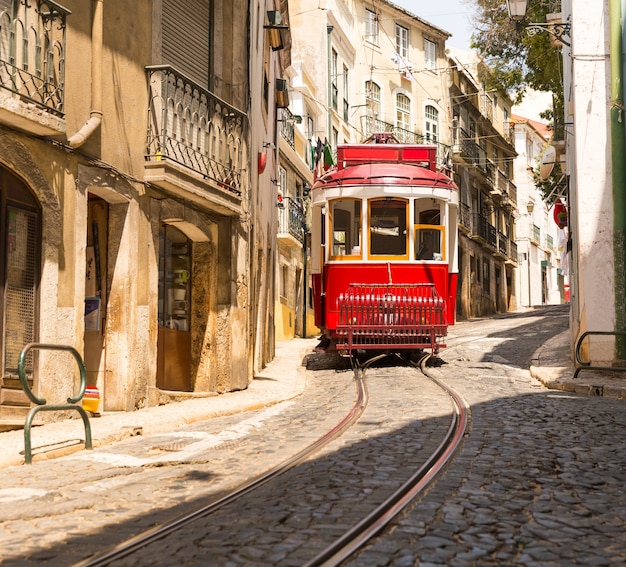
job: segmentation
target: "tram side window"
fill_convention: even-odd
[[[360,255],[361,202],[360,200],[354,199],[338,199],[331,202],[332,236],[332,245],[331,256]]]
[[[370,201],[370,228],[369,232],[370,238],[369,249],[371,255],[402,256],[407,256],[407,202],[403,200],[388,198]]]
[[[443,228],[440,224],[440,212],[437,208],[421,211],[417,216],[419,223],[415,226],[416,260],[429,260],[440,261],[445,259],[442,250],[442,244],[444,235]]]

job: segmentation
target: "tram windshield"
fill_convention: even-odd
[[[408,243],[407,236],[407,201],[395,198],[373,199],[369,203],[369,212],[370,234],[369,251],[370,255],[398,256],[407,257],[407,247]]]

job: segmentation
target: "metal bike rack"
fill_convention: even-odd
[[[25,449],[25,464],[32,464],[31,428],[34,417],[39,411],[52,411],[71,410],[78,411],[82,418],[85,428],[85,449],[92,449],[91,429],[88,416],[85,410],[78,404],[84,395],[86,387],[86,368],[80,355],[72,346],[38,343],[29,343],[21,351],[18,361],[18,373],[23,389],[29,398],[36,406],[30,409],[24,425]],[[29,385],[24,372],[24,365],[26,356],[30,350],[54,350],[70,352],[74,357],[78,365],[80,373],[80,383],[79,390],[76,396],[67,399],[68,404],[54,405],[46,405],[46,399],[36,397]]]
[[[576,364],[577,362],[574,378],[577,377],[581,370],[600,370],[619,371],[626,372],[626,367],[602,366],[592,366],[590,361],[583,361],[580,357],[580,351],[583,341],[586,337],[591,335],[606,336],[626,336],[626,331],[587,331],[582,334],[577,341],[575,350]]]

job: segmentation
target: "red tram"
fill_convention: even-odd
[[[324,332],[318,350],[336,350],[342,354],[351,355],[360,351],[399,352],[430,350],[434,355],[443,347],[448,326],[454,324],[458,274],[457,253],[458,238],[457,224],[459,190],[450,177],[436,169],[436,146],[400,144],[391,134],[375,134],[364,143],[339,145],[337,151],[337,164],[316,180],[311,192],[312,206],[311,259],[316,325]]]

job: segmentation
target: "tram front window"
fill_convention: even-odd
[[[370,255],[401,256],[407,256],[407,202],[402,200],[389,198],[373,200],[370,203]]]
[[[343,256],[360,255],[361,213],[361,201],[357,199],[338,199],[331,202],[332,241],[331,256],[336,257]]]

